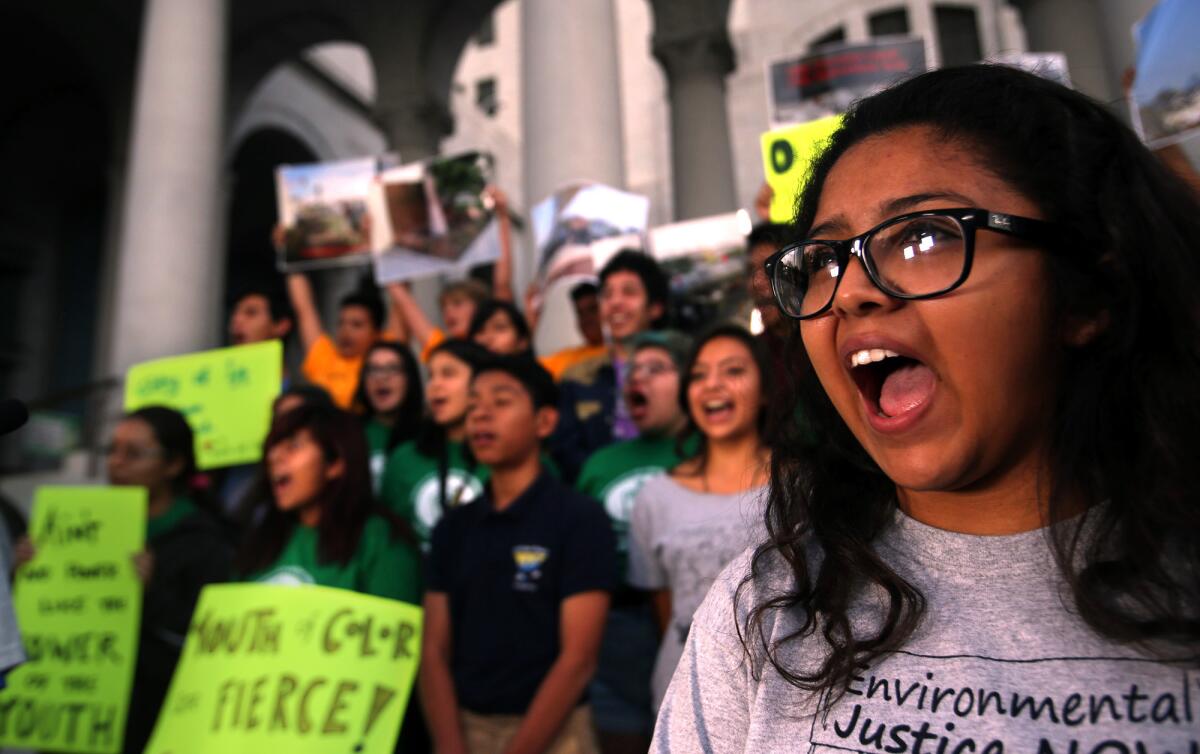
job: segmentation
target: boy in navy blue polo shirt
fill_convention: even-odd
[[[557,391],[550,374],[529,356],[499,357],[477,371],[472,381],[466,424],[468,442],[475,457],[492,472],[487,491],[474,503],[450,510],[432,534],[420,686],[421,699],[438,752],[486,752],[597,751],[589,711],[582,701],[595,668],[611,590],[616,582],[615,542],[604,508],[545,473],[539,459],[542,441],[552,433],[557,419]]]

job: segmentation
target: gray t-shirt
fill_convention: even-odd
[[[664,473],[647,480],[636,495],[630,520],[629,581],[634,587],[650,590],[670,589],[672,616],[657,657],[651,684],[655,703],[660,702],[682,653],[694,614],[722,569],[747,547],[761,539],[766,488],[762,487],[733,495],[697,493],[681,485]]]
[[[880,539],[876,550],[899,573],[920,589],[927,599],[926,615],[904,649],[861,669],[842,698],[834,703],[788,684],[760,655],[746,660],[734,621],[744,622],[748,607],[786,587],[791,574],[777,555],[764,561],[766,567],[734,608],[733,593],[749,569],[751,553],[744,553],[723,573],[697,613],[683,658],[660,710],[652,752],[795,752],[834,754],[845,751],[900,754],[1193,754],[1200,749],[1200,671],[1195,648],[1178,649],[1173,655],[1192,659],[1165,663],[1100,637],[1063,603],[1069,599],[1051,557],[1044,530],[1009,536],[971,536],[935,529],[898,513],[895,522]],[[813,669],[825,655],[824,641],[810,636],[786,645],[779,655],[786,667]],[[851,618],[859,636],[879,618],[880,594],[859,599]],[[775,612],[766,619],[762,630],[770,642],[798,628],[794,615]]]
[[[24,662],[26,658],[13,607],[9,581],[9,576],[12,572],[13,554],[10,547],[10,535],[4,522],[0,520],[0,679],[10,669]]]

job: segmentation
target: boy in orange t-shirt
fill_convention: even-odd
[[[380,300],[365,293],[353,293],[343,298],[340,303],[336,330],[332,338],[324,331],[309,281],[304,274],[295,273],[288,275],[288,290],[297,319],[300,339],[306,355],[300,371],[307,380],[327,390],[337,405],[344,409],[351,409],[365,352],[384,334],[384,309]]]

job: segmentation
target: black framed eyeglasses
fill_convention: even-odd
[[[1036,242],[1052,242],[1059,237],[1057,226],[1049,222],[976,208],[951,208],[908,213],[888,220],[858,236],[844,240],[805,240],[785,247],[766,260],[764,267],[778,305],[785,314],[794,319],[808,319],[825,313],[831,306],[851,256],[857,256],[874,285],[889,296],[907,300],[931,298],[945,294],[960,286],[969,276],[973,259],[976,230],[989,230]]]

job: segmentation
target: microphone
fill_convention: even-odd
[[[29,417],[28,409],[21,401],[14,399],[2,399],[0,403],[0,435],[4,435],[16,430],[25,424]]]

